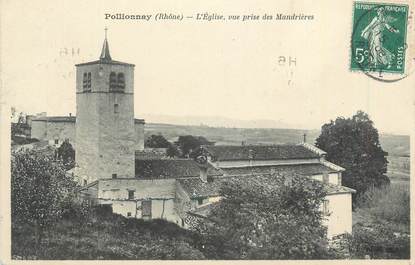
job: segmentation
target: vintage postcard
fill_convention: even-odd
[[[281,1],[262,0],[258,1],[108,1],[51,1],[3,0],[1,4],[0,43],[1,89],[0,94],[1,224],[0,265],[35,261],[52,264],[61,261],[75,261],[84,263],[188,260],[195,262],[212,261],[270,260],[282,263],[287,260],[303,260],[317,264],[324,260],[340,262],[391,262],[408,265],[413,258],[411,239],[412,134],[414,130],[415,51],[414,2],[409,0]]]

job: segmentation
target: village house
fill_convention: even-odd
[[[130,218],[139,218],[148,219],[161,218],[189,228],[194,218],[203,218],[208,215],[210,206],[215,203],[220,203],[221,197],[219,191],[221,184],[231,177],[242,181],[246,178],[260,176],[276,177],[280,175],[297,175],[323,182],[328,194],[321,210],[328,216],[326,223],[329,237],[351,231],[352,223],[351,194],[355,191],[342,186],[342,173],[344,169],[326,160],[324,151],[305,143],[285,145],[203,146],[204,164],[196,160],[169,158],[153,150],[144,150],[144,120],[134,118],[134,65],[113,60],[110,55],[108,42],[106,37],[99,60],[76,65],[76,116],[58,117],[43,116],[31,119],[31,137],[59,146],[66,139],[75,147],[76,155],[76,167],[70,171],[83,187],[79,192],[81,196],[97,203],[111,205],[114,212]]]

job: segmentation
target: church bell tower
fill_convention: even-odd
[[[84,185],[99,179],[118,178],[134,178],[135,166],[135,142],[134,119],[134,65],[118,61],[112,60],[105,31],[105,38],[99,60],[83,63],[76,65],[76,109],[77,113],[76,122],[76,175]]]

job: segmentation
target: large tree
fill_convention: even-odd
[[[169,148],[169,147],[171,144],[168,140],[163,137],[164,136],[160,134],[158,135],[152,135],[145,140],[145,147],[152,148]]]
[[[73,196],[73,192],[76,187],[76,184],[71,177],[65,174],[65,168],[59,161],[55,161],[53,155],[45,154],[32,151],[20,151],[12,154],[11,173],[11,204],[12,222],[13,226],[25,225],[29,225],[34,227],[36,241],[40,245],[43,232],[47,226],[51,225],[61,216],[63,208],[63,204],[69,196]]]
[[[220,191],[222,199],[213,209],[208,217],[209,222],[201,222],[195,227],[203,235],[205,235],[204,247],[205,255],[210,258],[219,259],[294,259],[325,258],[329,257],[329,250],[327,244],[326,228],[322,224],[324,217],[320,207],[326,194],[320,182],[310,180],[301,176],[286,177],[279,175],[269,176],[248,177],[241,179],[231,179],[225,182]]]
[[[179,148],[183,157],[193,157],[193,152],[197,151],[201,145],[211,145],[214,143],[209,141],[204,137],[202,136],[198,136],[186,135],[184,136],[179,136],[177,143],[177,145]]]
[[[71,144],[70,144],[69,140],[65,140],[57,150],[57,154],[58,158],[62,161],[66,169],[70,169],[74,167],[75,165],[75,151]]]
[[[326,151],[328,160],[345,168],[346,170],[343,174],[343,185],[357,190],[358,195],[364,192],[370,187],[377,187],[389,183],[389,179],[385,174],[387,170],[386,152],[382,148],[379,141],[379,135],[368,115],[362,111],[358,111],[353,117],[349,118],[339,117],[335,120],[322,126],[321,134],[316,141],[316,146]]]

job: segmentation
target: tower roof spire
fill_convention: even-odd
[[[107,39],[107,32],[108,28],[105,28],[105,37],[101,53],[100,58],[100,60],[107,61],[111,61],[112,59],[110,55],[108,42]]]

